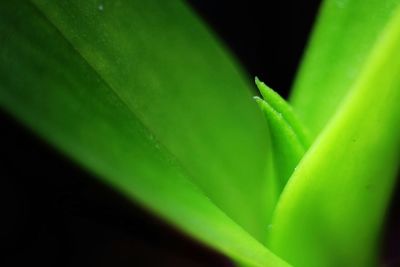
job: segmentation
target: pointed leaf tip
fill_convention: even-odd
[[[287,122],[296,133],[302,145],[307,148],[311,145],[311,140],[308,128],[304,126],[300,120],[299,120],[297,115],[289,103],[288,103],[276,92],[263,82],[258,79],[258,77],[255,77],[255,82],[262,96],[267,103],[275,110],[282,115]]]
[[[253,99],[257,102],[261,101],[262,99],[258,96],[253,96]]]
[[[259,97],[254,97],[263,112],[268,123],[271,141],[272,141],[274,169],[277,177],[279,181],[275,183],[278,187],[276,192],[281,192],[292,173],[295,167],[305,152],[308,146],[304,142],[302,139],[303,132],[299,133],[299,131],[303,131],[300,124],[293,126],[294,116],[288,104],[274,92],[263,83],[256,77],[255,80],[257,85],[265,99],[265,100]]]

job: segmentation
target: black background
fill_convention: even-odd
[[[0,242],[0,250],[4,257],[0,257],[0,266],[17,266],[36,263],[47,266],[226,266],[232,266],[227,259],[184,236],[148,213],[125,199],[111,189],[97,182],[94,178],[37,138],[1,110],[0,117],[2,136],[0,140],[2,155],[0,166],[1,175],[0,198],[1,207]],[[248,73],[249,77],[258,76],[286,97],[292,81],[316,13],[320,1],[284,1],[280,2],[256,1],[214,1],[190,0],[190,4],[201,15],[236,56]],[[385,254],[394,255],[396,251],[393,245],[385,247]],[[393,229],[399,219],[392,215],[389,229]],[[388,230],[387,237],[393,237],[392,231]],[[395,238],[388,238],[391,245]]]

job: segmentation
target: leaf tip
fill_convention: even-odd
[[[263,87],[264,84],[256,75],[254,79],[255,81],[255,83],[258,88],[260,91],[261,93],[261,89],[259,88]]]
[[[255,79],[255,83],[264,99],[268,101],[268,99],[270,99],[272,94],[276,94],[272,89],[263,82],[256,76]]]
[[[263,108],[264,102],[265,102],[261,97],[257,96],[253,96],[253,98],[259,106],[262,110]]]

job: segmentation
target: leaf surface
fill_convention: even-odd
[[[179,161],[190,174],[193,180],[217,205],[255,237],[260,238],[265,231],[266,219],[263,211],[268,209],[264,186],[265,180],[263,175],[267,148],[267,132],[261,116],[251,98],[251,93],[247,82],[231,59],[186,6],[180,1],[100,1],[96,0],[82,1],[78,0],[52,1],[33,0],[36,6],[88,63],[102,78],[153,134]]]
[[[265,150],[263,138],[266,130],[256,122],[263,119],[248,96],[246,84],[228,58],[182,4],[150,1],[130,1],[131,6],[122,6],[120,0],[101,6],[93,1],[66,1],[48,2],[53,8],[47,7],[48,17],[28,1],[1,1],[0,6],[0,105],[62,151],[96,174],[105,182],[119,189],[128,197],[137,201],[174,225],[208,245],[249,266],[289,266],[256,240],[248,231],[257,229],[253,221],[259,222],[260,214],[253,201],[245,202],[263,189],[256,183],[261,176]],[[81,28],[82,32],[69,32],[75,40],[93,38],[88,42],[79,43],[80,51],[65,39],[64,35],[50,23],[49,16],[69,21],[72,26]],[[160,25],[171,27],[172,36],[162,36]],[[177,25],[176,17],[181,14],[187,23]],[[220,174],[225,180],[212,182]],[[224,93],[227,87],[232,87],[230,95]],[[237,149],[241,157],[229,153]],[[240,187],[242,180],[245,174],[248,180]],[[162,56],[152,56],[160,51],[164,51]],[[197,184],[201,177],[205,177],[203,183]],[[223,69],[217,76],[216,67]],[[134,8],[141,2],[143,8]],[[145,30],[154,34],[146,36]],[[66,5],[58,10],[57,5]],[[193,75],[187,70],[196,70]],[[124,27],[131,31],[123,32]],[[160,128],[154,127],[159,122]]]
[[[276,182],[278,195],[282,191],[293,171],[300,160],[310,145],[307,129],[301,124],[296,115],[289,104],[275,92],[265,84],[256,78],[256,84],[260,91],[264,99],[256,97],[255,98],[260,107],[263,112],[268,123],[271,140],[272,155],[273,161],[273,166],[275,173],[272,177],[277,177],[278,181]]]
[[[380,39],[380,33],[391,18],[396,7],[400,2],[399,0],[371,0],[367,1],[359,0],[325,0],[320,10],[315,27],[303,60],[295,81],[290,100],[303,122],[309,127],[312,137],[316,137],[328,122],[347,95],[360,74],[376,41]]]
[[[398,7],[392,20],[386,26],[365,64],[364,68],[339,111],[317,139],[301,161],[285,189],[277,205],[269,238],[270,249],[295,266],[376,266],[380,232],[385,213],[394,183],[399,160],[400,118],[400,63],[400,10]]]

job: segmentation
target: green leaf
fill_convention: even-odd
[[[265,100],[255,97],[256,100],[264,114],[269,126],[273,153],[273,164],[275,171],[275,177],[279,177],[276,183],[278,187],[277,190],[278,194],[282,191],[293,171],[309,146],[310,144],[306,128],[300,123],[290,105],[275,92],[261,81],[256,78],[255,82]]]
[[[381,31],[393,15],[394,8],[399,4],[399,0],[325,0],[321,10],[311,39],[292,91],[291,102],[301,118],[310,129],[313,137],[317,136],[334,114],[357,78],[366,62],[375,42],[379,40]]]
[[[264,236],[266,221],[264,213],[268,208],[264,175],[265,162],[267,147],[267,132],[261,116],[251,99],[251,92],[247,83],[240,72],[227,54],[181,1],[112,1],[106,2],[95,0],[44,1],[34,0],[34,4],[76,50],[154,135],[178,160],[190,174],[193,180],[207,195],[214,202],[234,220],[255,237],[259,239]]]
[[[277,206],[269,239],[269,245],[273,251],[295,266],[377,266],[378,242],[384,216],[394,183],[399,160],[400,130],[400,54],[398,49],[400,45],[400,8],[398,8],[375,44],[363,70],[354,84],[350,94],[333,119],[324,130],[301,161],[286,187]]]
[[[27,1],[0,1],[0,105],[62,151],[99,176],[104,182],[117,188],[128,197],[135,200],[202,242],[249,266],[289,266],[257,241],[241,225],[255,231],[253,222],[262,223],[263,191],[260,181],[264,163],[264,141],[265,129],[261,126],[262,118],[250,99],[246,84],[229,59],[188,11],[185,7],[176,2],[162,1],[125,1],[126,5],[117,0],[101,6],[92,1],[57,1],[62,7],[57,7],[55,1],[39,7],[48,10],[49,17],[45,17],[41,11]],[[68,29],[71,43],[61,34],[60,29]],[[50,17],[58,19],[58,29],[49,21]],[[161,29],[167,29],[170,35],[161,33]],[[230,95],[222,94],[230,86]],[[178,23],[180,15],[184,23]]]

